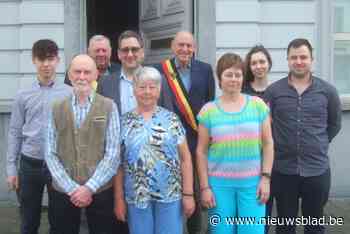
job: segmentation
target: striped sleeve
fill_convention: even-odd
[[[253,100],[257,109],[259,118],[259,122],[263,123],[268,116],[270,112],[270,110],[266,103],[260,98],[255,96],[254,95]]]
[[[57,135],[53,117],[52,113],[51,113],[49,118],[46,147],[45,160],[51,174],[54,180],[66,194],[68,194],[78,188],[79,186],[68,174],[65,169],[63,165],[60,161],[57,154]]]
[[[110,114],[108,124],[106,131],[106,138],[105,151],[103,159],[99,162],[93,175],[85,184],[94,193],[101,187],[107,183],[116,173],[120,162],[120,127],[119,116],[117,108],[114,102],[113,104],[112,111]]]

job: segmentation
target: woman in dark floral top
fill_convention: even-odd
[[[269,84],[268,74],[271,69],[272,65],[272,60],[270,55],[268,51],[264,46],[260,45],[256,45],[250,50],[246,56],[245,63],[245,74],[244,81],[242,89],[242,92],[253,96],[257,96],[263,98],[264,93]],[[266,216],[271,216],[272,209],[273,203],[273,196],[272,191],[268,201],[266,204]],[[268,233],[269,225],[265,225],[265,234]]]
[[[261,99],[269,83],[267,76],[272,66],[272,62],[271,57],[269,53],[265,47],[261,45],[256,45],[249,51],[246,57],[245,62],[245,72],[244,83],[242,88],[242,92],[254,96],[259,96]]]

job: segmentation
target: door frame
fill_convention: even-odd
[[[216,1],[210,0],[194,0],[193,30],[197,43],[197,57],[202,60],[207,62],[214,66],[216,62],[216,37],[214,32],[216,31],[216,18],[215,11]],[[65,21],[64,28],[64,51],[66,64],[66,68],[75,54],[81,53],[86,51],[87,34],[86,5],[86,0],[64,0],[64,17]]]
[[[197,57],[201,60],[206,62],[210,64],[214,67],[216,63],[216,33],[212,33],[216,31],[216,1],[212,0],[194,0],[194,33],[197,43]]]
[[[64,0],[64,47],[65,65],[67,68],[73,56],[77,54],[82,53],[86,51],[87,30],[86,19],[86,0]]]

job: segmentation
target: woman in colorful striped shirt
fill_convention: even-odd
[[[243,61],[237,54],[227,53],[218,60],[217,67],[217,75],[222,92],[222,96],[213,101],[206,104],[197,116],[199,124],[199,136],[197,150],[197,164],[200,181],[202,205],[208,208],[209,222],[209,230],[211,234],[264,234],[265,204],[269,198],[270,188],[270,177],[273,161],[273,143],[269,115],[269,110],[265,103],[258,97],[249,96],[241,93],[243,78]]]

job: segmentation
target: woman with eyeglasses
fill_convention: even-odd
[[[197,117],[199,123],[197,153],[196,157],[200,182],[201,198],[202,205],[208,209],[209,230],[210,234],[264,234],[264,225],[259,218],[265,217],[265,204],[269,198],[270,188],[270,177],[273,159],[273,143],[270,124],[269,109],[262,99],[241,93],[243,78],[243,62],[239,55],[231,53],[226,53],[218,60],[216,69],[219,85],[223,94],[215,100],[204,105]],[[241,218],[242,223],[239,224],[237,218]],[[237,219],[229,221],[230,217]]]

